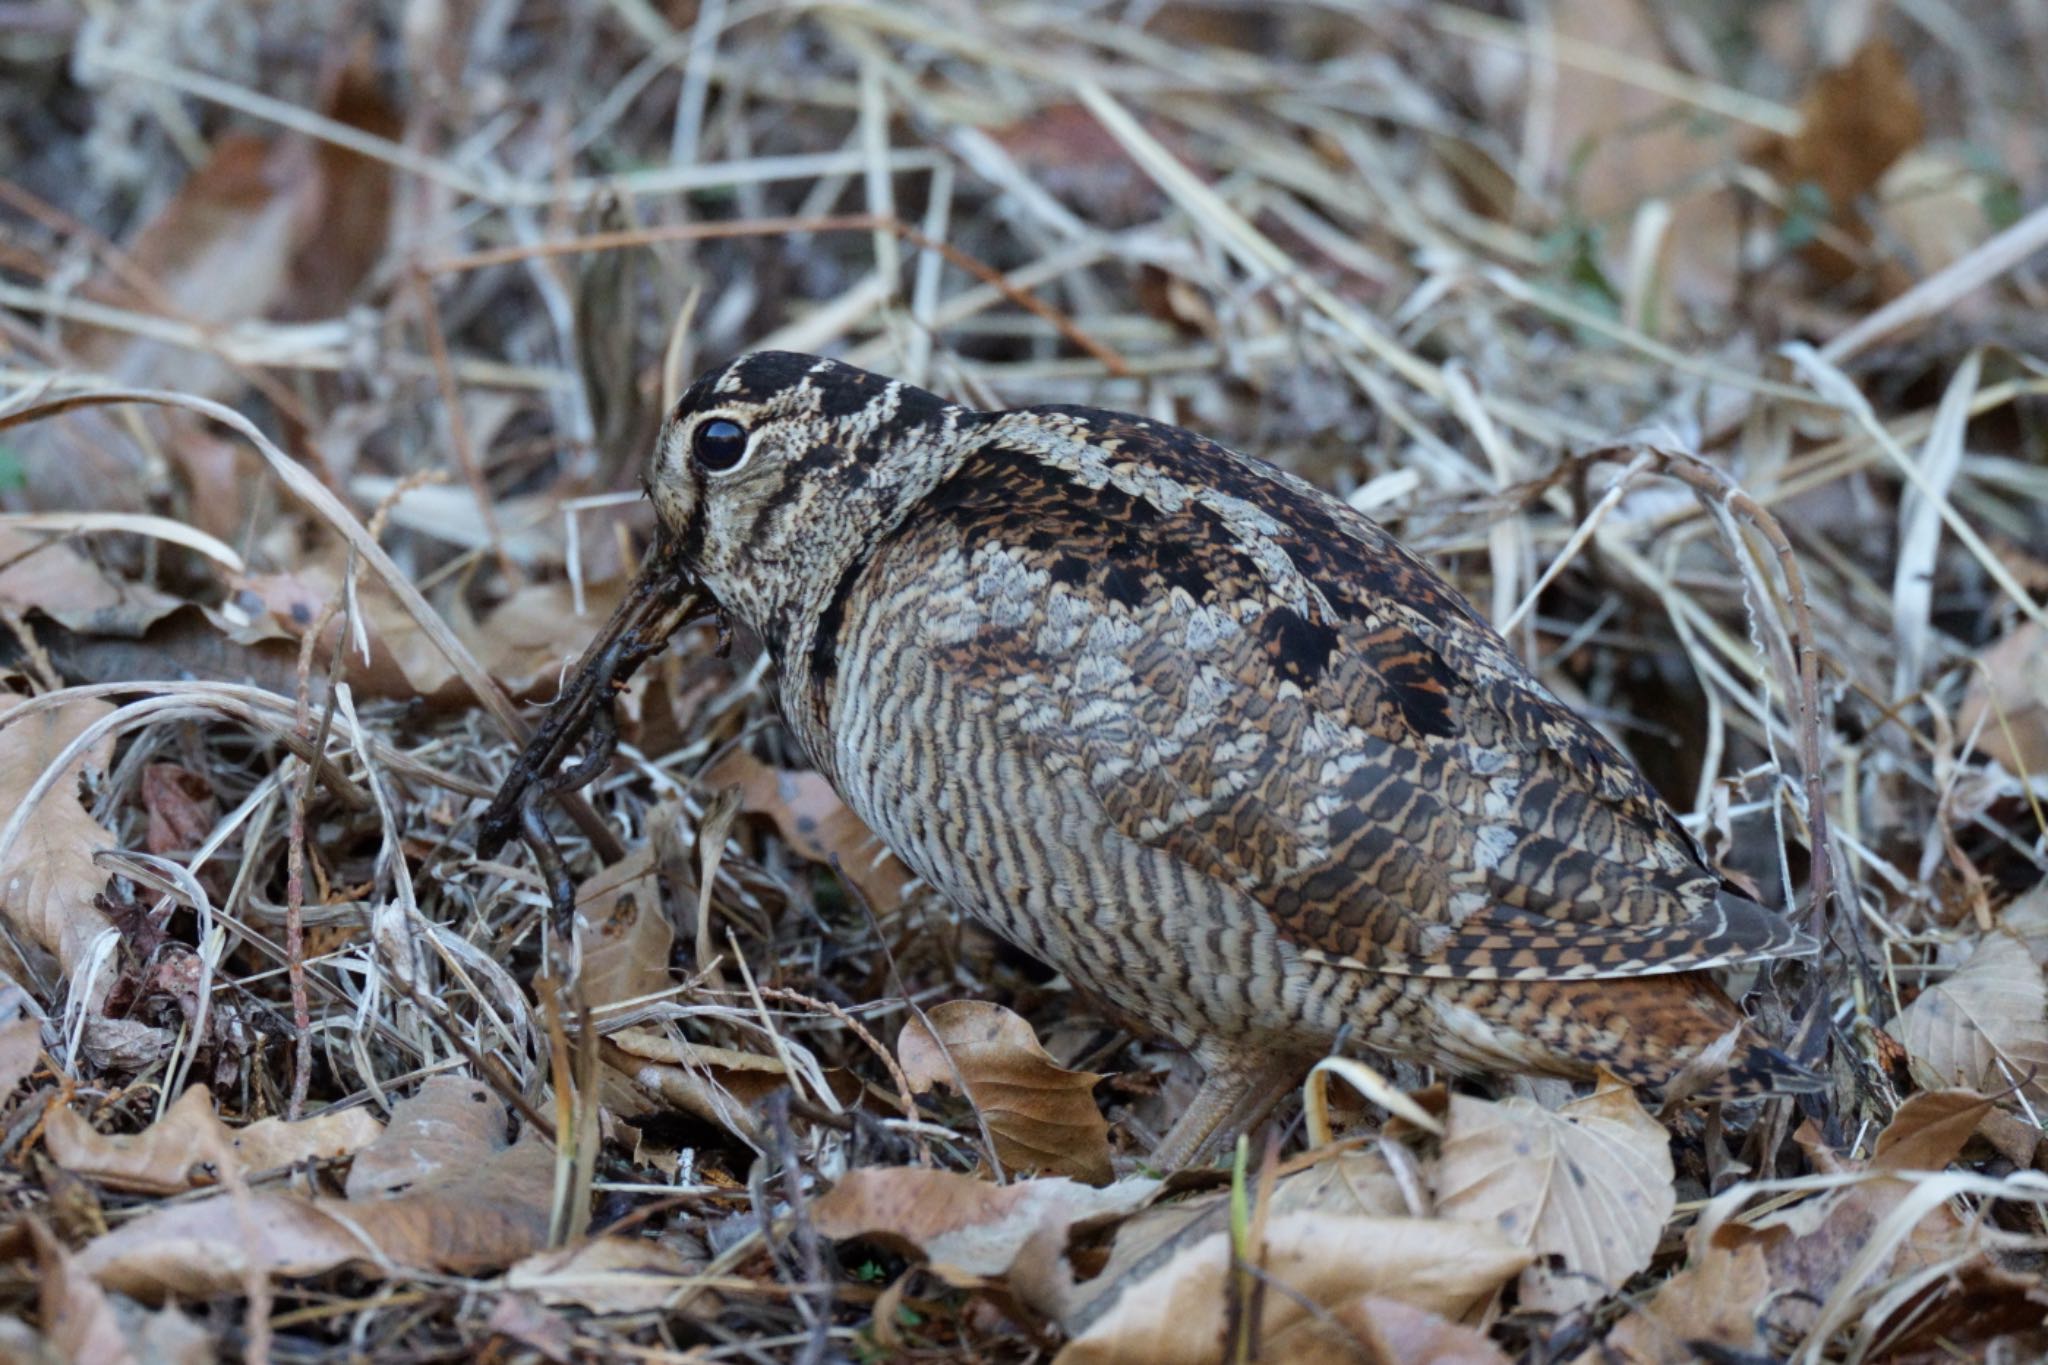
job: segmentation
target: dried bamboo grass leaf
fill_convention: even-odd
[[[1936,565],[1942,535],[1938,504],[1947,500],[1961,464],[1970,405],[1977,390],[1982,354],[1973,350],[1951,378],[1920,456],[1920,479],[1901,497],[1896,567],[1893,579],[1893,632],[1897,653],[1893,696],[1905,699],[1918,691],[1928,659]]]

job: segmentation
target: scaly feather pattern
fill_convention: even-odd
[[[1583,1076],[1596,1064],[1656,1086],[1729,1029],[1742,1038],[1720,1094],[1804,1088],[1812,1079],[1754,1036],[1704,970],[1811,950],[1810,941],[1724,885],[1630,760],[1540,684],[1462,597],[1366,516],[1276,468],[1177,428],[1117,413],[1065,406],[979,413],[885,378],[810,357],[762,352],[704,376],[680,401],[649,470],[649,487],[686,563],[725,607],[755,627],[776,658],[785,715],[820,767],[897,854],[962,907],[1122,1009],[1197,1048],[1217,1076],[1242,1078],[1262,1058],[1307,1059],[1341,1036],[1458,1070],[1505,1068]]]

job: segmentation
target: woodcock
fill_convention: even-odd
[[[645,476],[674,556],[724,610],[754,628],[775,661],[785,720],[819,769],[893,852],[955,904],[1105,1001],[1192,1049],[1207,1077],[1156,1158],[1177,1165],[1254,1119],[1335,1044],[1398,1055],[1458,1073],[1500,1070],[1586,1078],[1598,1067],[1656,1089],[1732,1029],[1733,1054],[1703,1093],[1727,1098],[1812,1089],[1817,1081],[1756,1035],[1707,969],[1809,951],[1812,942],[1724,885],[1634,764],[1536,680],[1458,593],[1366,516],[1287,473],[1181,429],[1126,414],[1063,405],[984,413],[828,359],[763,351],[699,378],[669,417]]]

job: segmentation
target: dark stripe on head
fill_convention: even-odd
[[[890,381],[879,375],[853,367],[836,364],[812,376],[812,383],[820,398],[819,414],[828,420],[854,416],[881,395]]]
[[[684,471],[691,482],[693,492],[690,510],[678,538],[677,549],[682,563],[694,573],[698,568],[706,530],[708,500],[705,474],[695,461],[686,458],[683,462]]]
[[[833,361],[829,367],[811,374],[810,383],[819,396],[819,415],[828,420],[856,417],[880,398],[894,381],[889,377]],[[860,453],[864,455],[880,454],[888,441],[925,426],[938,423],[953,405],[927,391],[899,383],[896,409],[888,419],[879,423]]]
[[[878,434],[886,436],[908,431],[912,428],[937,425],[957,406],[926,390],[906,385],[900,391],[898,408],[893,418],[881,426]]]
[[[681,395],[669,415],[670,420],[677,420],[707,405],[710,401],[714,387],[725,371],[722,367],[699,375]]]
[[[810,651],[811,685],[820,695],[836,674],[838,638],[843,626],[847,603],[859,574],[868,561],[857,559],[843,571],[819,618]]]
[[[728,379],[721,386],[721,397],[732,397],[751,402],[761,402],[797,385],[818,362],[816,356],[780,351],[762,351],[742,357],[729,368]]]
[[[681,395],[670,415],[672,420],[726,403],[752,404],[762,402],[778,392],[795,386],[819,359],[813,356],[777,351],[748,353],[699,375]]]

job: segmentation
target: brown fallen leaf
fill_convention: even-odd
[[[690,1261],[667,1245],[642,1237],[606,1236],[529,1256],[509,1268],[502,1279],[506,1288],[531,1295],[550,1306],[576,1305],[595,1313],[654,1312],[671,1306],[678,1297],[700,1292],[688,1282],[703,1271],[703,1264]]]
[[[0,604],[21,612],[38,612],[72,631],[132,637],[179,606],[178,600],[157,590],[112,576],[68,539],[48,533],[25,531],[0,525],[0,599]]]
[[[1772,136],[1759,141],[1752,158],[1790,192],[1811,184],[1824,196],[1832,223],[1861,243],[1871,240],[1872,232],[1858,205],[1876,188],[1894,162],[1921,142],[1926,127],[1921,104],[1897,50],[1882,37],[1869,40],[1843,65],[1820,73],[1800,103],[1801,128],[1791,137]],[[1853,274],[1856,263],[1834,246],[1816,239],[1801,249],[1810,265],[1829,281],[1839,282]]]
[[[1279,1177],[1275,1185],[1268,1214],[1303,1212],[1371,1216],[1417,1216],[1429,1210],[1411,1208],[1384,1152],[1376,1147],[1346,1152],[1316,1162],[1305,1169]]]
[[[140,790],[147,817],[145,844],[150,853],[165,855],[196,849],[210,833],[220,813],[210,782],[200,775],[174,763],[151,763],[144,766]]]
[[[1492,116],[1488,126],[1505,126],[1540,100],[1552,121],[1544,146],[1553,164],[1537,169],[1543,179],[1563,179],[1579,221],[1621,224],[1646,210],[1670,213],[1655,270],[1632,278],[1629,233],[1617,230],[1587,244],[1622,292],[1630,321],[1652,331],[1677,331],[1692,308],[1727,308],[1739,289],[1742,209],[1725,173],[1739,150],[1729,123],[1688,116],[1668,95],[1603,69],[1573,62],[1546,62],[1532,54],[1515,60],[1502,51],[1475,63],[1475,79]],[[1667,61],[1669,32],[1658,11],[1630,0],[1578,0],[1558,8],[1548,20],[1559,42],[1596,46],[1621,61]],[[1462,147],[1450,166],[1468,183],[1474,198],[1508,214],[1519,199],[1516,179],[1483,160],[1478,147]],[[1485,183],[1497,176],[1497,188],[1488,193]]]
[[[658,994],[676,983],[669,967],[675,930],[660,900],[654,846],[646,843],[618,862],[606,866],[577,889],[576,901],[583,942],[583,964],[577,980],[590,1007],[598,1009]]]
[[[586,588],[583,614],[576,613],[571,589],[561,581],[523,585],[479,619],[460,609],[451,613],[451,625],[488,673],[516,698],[552,699],[591,633],[624,594],[624,578]],[[357,596],[360,636],[368,645],[367,661],[352,630],[345,648],[348,677],[359,695],[415,700],[442,707],[467,699],[468,691],[437,646],[423,634],[402,607],[382,593],[365,591]],[[325,617],[328,604],[342,589],[346,558],[303,560],[292,571],[232,575],[230,597],[217,614],[223,633],[238,644],[254,645],[276,640],[296,644]],[[315,655],[322,670],[345,625],[340,611],[326,621]],[[473,509],[464,524],[474,525]]]
[[[1100,1074],[1062,1068],[1040,1045],[1028,1022],[1000,1005],[977,1001],[952,1001],[931,1008],[922,1019],[912,1016],[898,1035],[897,1054],[914,1093],[924,1093],[937,1084],[964,1089],[995,1140],[998,1158],[1009,1168],[1055,1171],[1103,1185],[1112,1178],[1107,1124],[1092,1096]]]
[[[414,1095],[397,1104],[380,1138],[355,1155],[345,1186],[348,1199],[359,1200],[399,1193],[421,1182],[444,1179],[503,1153],[510,1144],[504,1107],[483,1083],[459,1076],[439,1075],[427,1078]]]
[[[1133,161],[1127,149],[1080,104],[1068,102],[1043,105],[1021,119],[989,130],[988,136],[1037,184],[1102,226],[1129,226],[1147,218],[1164,197],[1156,182]],[[1171,126],[1160,122],[1153,131],[1174,146],[1184,142],[1184,135]]]
[[[1977,749],[2013,773],[2039,777],[2048,773],[2048,632],[2033,621],[2022,621],[1978,655],[1982,667],[1972,671],[1956,721],[1959,734],[1974,735]]]
[[[174,423],[171,437],[165,444],[184,486],[180,514],[194,526],[230,544],[245,531],[248,514],[247,504],[254,482],[249,475],[258,460],[246,445],[190,423]]]
[[[1227,1189],[1149,1206],[1117,1226],[1107,1264],[1090,1265],[1063,1239],[1034,1241],[1013,1266],[1009,1282],[1021,1301],[1049,1319],[1067,1324],[1073,1330],[1094,1320],[1116,1299],[1181,1251],[1231,1227],[1231,1196]],[[1412,1213],[1383,1152],[1375,1149],[1346,1152],[1317,1160],[1307,1168],[1278,1176],[1265,1216],[1292,1214],[1346,1217],[1408,1217]]]
[[[380,593],[364,591],[358,595],[360,638],[352,630],[344,646],[349,682],[359,696],[429,700],[456,686],[452,668],[400,607]],[[303,561],[293,572],[235,575],[230,580],[231,596],[214,615],[229,639],[247,646],[280,639],[296,644],[323,619],[328,601],[340,592],[346,562]],[[315,649],[316,673],[324,676],[326,663],[344,628],[343,614],[338,611],[327,620]],[[367,660],[359,643],[367,640]]]
[[[2035,1361],[2047,1359],[2041,1277],[2031,1266],[2014,1269],[1999,1264],[1999,1258],[1980,1248],[1976,1254],[1941,1277],[1931,1303],[1920,1297],[1872,1324],[1872,1339],[1883,1344],[1870,1358],[1892,1361],[1929,1361],[1976,1360]]]
[[[574,596],[567,582],[528,583],[515,590],[463,635],[480,661],[515,697],[552,698],[596,628],[622,600],[627,580],[622,577],[603,583],[585,585],[583,614],[576,613]]]
[[[119,1324],[115,1321],[109,1295],[89,1276],[81,1274],[73,1267],[70,1255],[39,1219],[31,1215],[26,1223],[36,1252],[38,1288],[43,1329],[64,1360],[122,1362],[135,1360]]]
[[[1357,1217],[1309,1213],[1280,1215],[1268,1221],[1264,1246],[1252,1254],[1268,1287],[1259,1324],[1260,1359],[1358,1359],[1363,1353],[1298,1357],[1282,1353],[1281,1344],[1291,1340],[1325,1347],[1317,1313],[1370,1296],[1393,1300],[1440,1318],[1458,1319],[1482,1306],[1531,1259],[1529,1253],[1492,1229],[1444,1220]],[[1091,1317],[1066,1323],[1077,1334],[1056,1359],[1056,1365],[1110,1365],[1114,1362],[1144,1361],[1159,1365],[1213,1365],[1224,1339],[1231,1265],[1229,1233],[1218,1231],[1178,1250],[1164,1266],[1130,1284]],[[1104,1275],[1117,1274],[1116,1250]]]
[[[1865,1181],[1829,1189],[1745,1224],[1726,1220],[1711,1208],[1689,1236],[1696,1265],[1712,1250],[1735,1254],[1753,1247],[1761,1250],[1770,1285],[1778,1291],[1771,1310],[1772,1326],[1795,1337],[1805,1334],[1851,1264],[1863,1255],[1878,1227],[1914,1187],[1913,1173],[1943,1170],[1959,1154],[1993,1104],[1987,1098],[1967,1091],[1951,1090],[1917,1094],[1902,1105],[1877,1140]],[[1955,1253],[1965,1225],[1943,1205],[1930,1211],[1870,1271],[1868,1283],[1882,1283],[1896,1273],[1942,1262]],[[1825,1149],[1810,1119],[1797,1135],[1818,1170],[1853,1174],[1857,1166]]]
[[[575,1347],[577,1328],[567,1315],[547,1308],[531,1297],[523,1294],[511,1293],[499,1296],[483,1324],[487,1330],[538,1353],[540,1358],[558,1365],[571,1365],[577,1358]]]
[[[274,1116],[228,1132],[228,1149],[246,1173],[252,1175],[281,1169],[308,1160],[330,1160],[358,1152],[380,1140],[385,1125],[365,1106],[339,1110],[329,1110],[292,1122]]]
[[[386,251],[394,193],[394,170],[387,161],[355,150],[323,137],[313,146],[317,230],[301,235],[290,260],[290,287],[275,311],[290,318],[324,317],[344,312],[362,281],[370,276]],[[402,138],[405,125],[401,111],[393,105],[380,78],[376,47],[369,33],[357,33],[346,62],[333,67],[322,92],[321,112],[336,122],[394,142]]]
[[[738,748],[727,754],[699,780],[706,791],[733,784],[741,789],[741,809],[748,813],[766,815],[774,821],[784,840],[805,859],[835,868],[862,893],[879,916],[897,908],[913,876],[839,798],[826,778],[817,772],[777,769]]]
[[[96,1015],[87,1017],[81,1049],[94,1072],[138,1072],[159,1061],[169,1054],[179,1040],[170,1030],[129,1019],[112,1019]]]
[[[377,1252],[351,1226],[298,1195],[258,1190],[242,1198],[222,1193],[196,1202],[164,1204],[86,1244],[76,1255],[77,1266],[107,1288],[147,1300],[170,1296],[198,1299],[240,1288],[248,1272],[287,1277],[317,1274],[352,1260],[375,1261]]]
[[[2048,965],[2048,881],[2043,881],[2008,904],[1998,915],[1996,927],[2019,939],[2026,947],[2037,964]]]
[[[1060,1177],[1018,1181],[1002,1186],[961,1174],[928,1168],[874,1168],[852,1169],[810,1207],[813,1224],[822,1235],[838,1240],[861,1237],[925,1259],[935,1267],[982,1280],[1006,1275],[1033,1236],[1060,1232],[1078,1220],[1128,1212],[1151,1200],[1161,1187],[1159,1181],[1135,1178],[1097,1189]]]
[[[21,1017],[0,1025],[0,1106],[4,1104],[18,1085],[35,1070],[41,1060],[41,1035],[42,1021],[33,1017]]]
[[[150,678],[173,678],[253,685],[288,696],[296,693],[297,644],[279,638],[246,645],[228,637],[219,612],[187,604],[164,615],[137,638],[100,634],[89,635],[50,625],[38,633],[60,675],[87,684]],[[326,698],[325,672],[313,676],[312,699],[317,706]]]
[[[76,700],[17,716],[21,699],[0,695],[0,813],[0,827],[11,819],[22,821],[11,847],[0,849],[0,913],[24,937],[54,954],[67,977],[79,966],[92,941],[112,927],[94,903],[109,878],[94,862],[94,852],[116,845],[112,832],[92,818],[80,801],[80,783],[87,771],[104,772],[115,745],[110,735],[95,743],[63,772],[33,809],[23,810],[28,791],[71,741],[115,708],[97,699]]]
[[[313,318],[339,315],[386,250],[392,193],[392,168],[379,158],[295,133],[272,137],[230,130],[214,139],[209,155],[125,244],[120,262],[96,273],[82,291],[95,302],[220,333],[257,318]],[[246,513],[243,481],[221,478],[223,447],[190,415],[159,412],[123,417],[90,409],[36,428],[23,443],[31,490],[38,506],[141,510],[157,480],[148,476],[130,424],[140,420],[153,434],[153,446],[185,474],[193,520],[231,538]],[[140,330],[77,326],[66,329],[71,357],[80,369],[112,376],[118,384],[171,389],[222,399],[232,398],[242,376],[205,346],[180,345]],[[331,66],[321,105],[327,118],[386,138],[401,131],[401,119],[384,98],[365,47],[351,61]]]
[[[120,306],[218,327],[263,315],[284,292],[293,243],[314,224],[315,169],[307,140],[292,136],[270,138],[233,130],[216,139],[210,156],[125,246],[128,269],[100,277],[88,291]],[[208,352],[120,332],[82,331],[77,348],[78,357],[119,381],[218,395],[228,371]]]
[[[1368,1294],[1328,1308],[1328,1318],[1307,1317],[1262,1342],[1262,1355],[1300,1365],[1353,1365],[1363,1359],[1374,1365],[1508,1365],[1510,1358],[1481,1331],[1389,1297]]]
[[[1961,149],[1923,146],[1908,152],[1890,167],[1874,192],[1886,239],[1898,241],[1915,274],[1923,278],[1961,259],[1995,232],[1997,225],[1986,210],[1999,188],[1999,178]],[[1968,312],[1982,303],[1978,298],[1964,298],[1952,305],[1956,312]]]
[[[530,1131],[499,1152],[471,1166],[442,1171],[423,1178],[399,1196],[374,1200],[322,1201],[322,1209],[346,1216],[368,1234],[382,1252],[403,1264],[469,1277],[496,1271],[536,1251],[545,1244],[554,1185],[554,1152]]]
[[[222,1181],[218,1163],[222,1156],[235,1163],[235,1174],[252,1175],[309,1160],[338,1158],[356,1152],[376,1140],[385,1128],[366,1108],[331,1111],[293,1123],[272,1117],[236,1130],[219,1119],[211,1091],[203,1085],[188,1088],[153,1125],[134,1135],[99,1134],[66,1098],[53,1103],[46,1118],[45,1143],[49,1156],[68,1172],[94,1179],[113,1189],[152,1194],[169,1194]]]
[[[1951,1089],[1919,1093],[1902,1103],[1874,1144],[1871,1165],[1873,1170],[1902,1171],[1939,1170],[1951,1162],[1991,1111],[1992,1100],[1969,1090]]]
[[[1733,1359],[1767,1356],[1758,1318],[1772,1284],[1762,1250],[1754,1245],[1733,1251],[1711,1246],[1704,1248],[1690,1264],[1659,1286],[1647,1302],[1624,1318],[1605,1341],[1606,1351],[1628,1365],[1688,1365],[1710,1352]]]
[[[545,1243],[554,1172],[553,1152],[530,1133],[507,1145],[503,1133],[505,1111],[481,1085],[439,1076],[423,1087],[437,1092],[400,1103],[382,1137],[357,1154],[343,1199],[310,1199],[279,1191],[237,1188],[192,1202],[165,1204],[90,1242],[77,1253],[77,1264],[106,1287],[138,1297],[205,1297],[239,1288],[250,1273],[297,1278],[353,1263],[370,1273],[394,1270],[472,1276],[498,1271],[539,1250]]]
[[[232,130],[215,138],[210,155],[123,247],[124,268],[99,271],[83,291],[96,302],[216,330],[265,315],[288,286],[290,252],[318,223],[311,141],[295,135],[272,138]],[[93,507],[100,510],[145,510],[152,479],[130,427],[110,412],[89,409],[31,429],[21,444],[31,501],[39,507]],[[219,398],[231,397],[237,375],[209,349],[152,337],[143,331],[77,325],[67,328],[66,346],[78,367],[111,377],[118,386],[159,387]],[[197,425],[182,417],[141,417],[162,447],[177,449],[176,429]]]
[[[769,1095],[791,1083],[788,1074],[779,1058],[685,1041],[657,1028],[622,1028],[606,1036],[600,1043],[600,1058],[611,1071],[667,1105],[688,1112],[757,1146],[763,1140],[756,1109]],[[637,1105],[625,1098],[607,1095],[606,1107],[632,1115],[657,1106]]]
[[[2026,944],[2010,933],[1995,932],[1984,937],[1964,964],[1943,980],[1930,984],[1886,1030],[1904,1046],[1916,1071],[1936,1085],[1957,1085],[1990,1093],[2018,1086],[2031,1101],[2048,1100],[2048,985]]]
[[[1562,1257],[1563,1274],[1538,1265],[1524,1275],[1520,1301],[1524,1307],[1563,1312],[1613,1291],[1648,1264],[1676,1203],[1668,1133],[1637,1101],[1631,1088],[1605,1077],[1595,1093],[1552,1112],[1520,1096],[1496,1103],[1453,1094],[1434,1178],[1439,1213],[1446,1218],[1488,1225],[1535,1253]]]
[[[30,1217],[26,1225],[36,1253],[36,1274],[41,1322],[47,1342],[59,1359],[91,1365],[207,1365],[217,1358],[212,1334],[171,1305],[152,1311],[107,1291],[77,1267],[74,1259],[38,1218]]]

